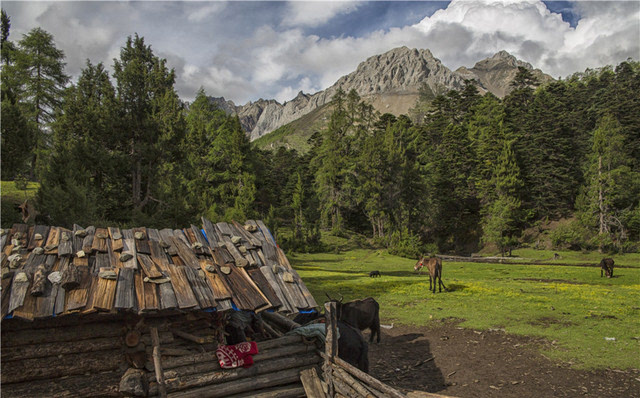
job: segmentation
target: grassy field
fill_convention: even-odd
[[[434,294],[428,291],[429,283],[427,274],[420,276],[412,271],[416,260],[393,256],[381,250],[350,249],[339,253],[305,254],[288,254],[291,264],[296,268],[318,302],[326,301],[325,292],[336,298],[341,294],[348,300],[372,296],[380,303],[382,323],[388,324],[392,322],[415,325],[427,325],[433,320],[451,318],[463,319],[461,326],[476,329],[503,329],[509,333],[547,338],[551,344],[546,345],[543,355],[572,364],[578,368],[640,368],[640,253],[614,256],[617,265],[627,266],[615,269],[613,279],[601,278],[599,268],[566,265],[562,266],[523,265],[445,262],[443,266],[443,280],[450,292]],[[560,263],[597,263],[602,258],[601,254],[560,252]],[[534,259],[549,259],[555,252],[535,251],[514,252],[512,255]],[[367,273],[372,270],[379,270],[383,275],[379,278],[370,278]]]
[[[0,184],[1,220],[2,227],[11,227],[12,224],[21,222],[21,218],[15,207],[26,200],[34,198],[39,187],[39,184],[34,182],[29,182],[25,190],[18,189],[13,181],[1,181]]]

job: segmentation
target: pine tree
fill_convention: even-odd
[[[98,220],[122,222],[128,221],[128,213],[121,210],[121,204],[126,201],[125,190],[124,171],[120,168],[125,157],[118,145],[119,124],[117,103],[114,89],[107,73],[102,64],[94,65],[88,62],[76,84],[67,89],[61,106],[62,110],[52,125],[52,142],[50,148],[43,153],[42,159],[45,166],[40,169],[39,178],[41,185],[38,194],[40,205],[45,212],[49,214],[56,225],[71,226],[72,223],[94,223]]]
[[[19,79],[22,86],[20,101],[26,105],[25,116],[29,122],[33,124],[36,135],[32,151],[31,172],[31,177],[34,177],[39,152],[49,145],[47,128],[60,104],[64,88],[70,78],[64,73],[64,52],[56,47],[52,35],[40,28],[34,28],[19,41],[20,50],[16,57],[16,65],[20,75]]]
[[[351,126],[346,107],[346,96],[343,90],[339,89],[334,96],[331,103],[333,110],[327,129],[323,133],[322,143],[313,161],[316,171],[315,181],[317,194],[320,202],[321,222],[324,227],[339,231],[343,229],[344,218],[343,214],[345,210],[347,198],[344,191],[347,171],[347,163],[350,151],[349,139],[347,135]]]
[[[34,145],[35,133],[33,126],[29,124],[25,114],[25,108],[19,101],[22,91],[22,86],[20,82],[18,71],[15,64],[18,51],[14,43],[9,40],[11,21],[5,10],[1,10],[1,47],[0,51],[2,67],[1,72],[1,132],[1,172],[3,180],[10,180],[27,172],[32,149]]]
[[[587,175],[587,185],[579,204],[582,222],[597,231],[599,249],[603,250],[607,247],[615,247],[620,248],[623,242],[629,238],[628,231],[630,222],[634,217],[634,213],[639,208],[640,186],[640,174],[633,171],[630,166],[632,162],[625,152],[624,143],[624,136],[621,131],[620,123],[611,115],[606,115],[599,120],[596,128],[593,132],[592,151],[590,158],[590,166]]]
[[[195,214],[205,215],[211,219],[246,219],[253,215],[255,199],[257,195],[254,169],[248,158],[250,148],[248,139],[244,133],[237,117],[229,116],[223,111],[217,108],[208,98],[202,88],[191,105],[186,118],[187,128],[185,146],[187,173],[184,177],[187,181],[189,202],[193,205]]]
[[[510,248],[517,243],[518,228],[521,203],[518,196],[523,184],[520,178],[520,172],[515,160],[515,154],[512,148],[512,142],[504,140],[501,153],[493,173],[492,184],[495,188],[496,199],[484,206],[483,213],[485,218],[482,241],[486,243],[491,243],[496,245],[503,255],[507,248]]]
[[[116,81],[116,92],[125,128],[125,135],[121,137],[120,145],[128,155],[126,162],[128,167],[130,202],[135,217],[139,218],[139,222],[149,222],[143,219],[148,217],[168,205],[162,197],[170,187],[159,184],[167,175],[167,170],[173,169],[180,156],[178,149],[183,138],[182,106],[174,90],[175,76],[174,71],[167,68],[166,61],[155,56],[150,46],[145,45],[144,39],[136,34],[134,38],[128,37],[126,44],[121,50],[119,59],[114,60],[114,77]]]

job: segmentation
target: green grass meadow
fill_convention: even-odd
[[[443,280],[449,291],[435,294],[429,292],[429,275],[413,273],[416,260],[393,256],[382,250],[351,249],[338,253],[303,254],[286,253],[318,302],[326,301],[326,292],[333,297],[344,296],[345,301],[372,296],[380,303],[382,323],[395,323],[423,326],[440,319],[455,318],[461,320],[460,326],[479,330],[503,329],[508,333],[546,338],[549,343],[541,348],[543,354],[558,361],[567,362],[580,369],[609,368],[623,369],[640,368],[640,254],[627,254],[614,257],[616,264],[631,268],[614,268],[614,278],[600,278],[600,268],[568,265],[527,265],[443,262]],[[602,254],[560,252],[561,258],[558,263],[598,263]],[[513,256],[544,259],[552,257],[554,252],[534,251],[513,252]],[[380,270],[382,278],[370,278],[367,273],[373,270]]]
[[[20,214],[16,209],[16,206],[28,199],[33,199],[35,196],[39,187],[39,184],[34,182],[28,182],[25,190],[19,189],[13,181],[0,181],[0,201],[1,207],[0,214],[1,224],[3,228],[10,228],[13,224],[22,222]]]

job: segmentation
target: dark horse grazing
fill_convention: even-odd
[[[423,256],[416,264],[414,267],[414,271],[418,271],[425,267],[429,270],[429,276],[430,286],[429,290],[433,291],[435,294],[436,286],[440,289],[437,291],[441,292],[443,286],[446,292],[447,289],[443,282],[441,278],[442,272],[442,259],[435,257],[430,257],[428,258]]]
[[[611,258],[603,258],[600,263],[601,271],[601,277],[603,276],[603,272],[607,278],[611,278],[613,275],[614,260]]]

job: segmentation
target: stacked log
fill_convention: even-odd
[[[167,358],[162,360],[165,387],[169,397],[222,397],[236,394],[254,396],[267,388],[273,396],[305,396],[300,380],[300,372],[318,365],[321,361],[314,344],[304,342],[301,336],[285,336],[280,338],[257,343],[259,354],[253,356],[254,364],[248,368],[221,369],[215,351]],[[159,392],[154,365],[148,362],[147,375],[149,396],[156,396]]]
[[[122,340],[126,329],[123,322],[104,322],[84,323],[72,317],[65,319],[28,322],[17,320],[4,320],[2,326],[2,395],[8,397],[36,397],[97,396],[118,396],[118,384],[126,365],[122,349]]]

